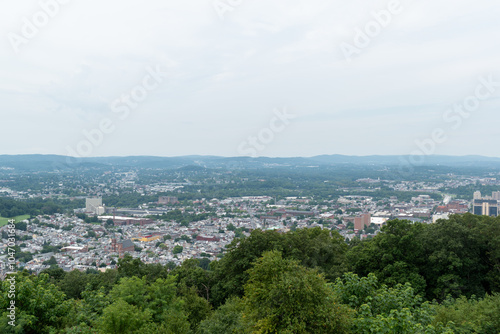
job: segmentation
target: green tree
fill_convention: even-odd
[[[0,305],[2,312],[2,316],[0,320],[0,333],[47,333],[52,332],[63,327],[64,318],[71,307],[71,303],[65,300],[65,295],[53,284],[49,283],[49,277],[46,273],[38,276],[30,275],[25,272],[14,274],[7,278],[14,278],[14,281],[5,279],[1,282],[0,301]],[[6,316],[11,313],[7,309],[10,305],[10,296],[9,298],[11,282],[15,282],[15,305],[16,309],[15,320],[15,328],[7,323],[12,320]]]
[[[365,276],[370,273],[374,273],[380,282],[392,286],[409,282],[419,292],[424,292],[426,287],[426,280],[421,274],[421,269],[427,259],[424,255],[424,246],[421,239],[422,231],[428,226],[417,223],[414,224],[408,221],[392,220],[382,227],[382,231],[374,238],[360,243],[356,246],[352,247],[347,254],[349,264],[352,270],[359,275]]]
[[[420,270],[426,278],[428,286],[427,297],[442,300],[449,294],[455,297],[462,295],[469,297],[473,295],[483,296],[490,289],[484,289],[488,284],[487,280],[489,268],[488,260],[488,253],[494,249],[488,249],[488,243],[482,234],[488,230],[487,222],[492,222],[491,218],[468,214],[464,215],[451,215],[448,220],[440,220],[423,231],[421,244],[425,247],[425,261]],[[495,238],[495,234],[489,237]]]
[[[160,278],[166,278],[168,275],[168,267],[165,267],[159,264],[147,264],[143,263],[140,259],[136,258],[132,258],[129,254],[125,254],[125,256],[118,260],[118,271],[119,277],[133,277],[131,276],[142,277],[146,275],[148,282],[153,282]]]
[[[477,237],[485,248],[486,252],[485,261],[488,266],[488,271],[485,276],[488,286],[488,290],[491,292],[500,292],[500,216],[494,219],[491,217],[483,217],[483,220],[476,227],[477,231],[476,233]]]
[[[154,283],[148,283],[146,277],[141,278],[135,277],[124,277],[120,279],[119,284],[115,285],[109,294],[110,300],[115,301],[121,300],[127,304],[148,315],[151,320],[158,324],[162,323],[166,324],[166,329],[174,330],[174,327],[183,328],[189,328],[188,313],[185,312],[185,301],[176,296],[176,282],[177,278],[174,274],[165,279],[158,278]],[[195,299],[190,299],[193,304],[186,308],[193,311],[193,317],[196,317],[194,310],[198,310],[199,304],[194,303]]]
[[[148,291],[146,279],[144,276],[142,279],[135,276],[131,277],[124,277],[120,279],[118,284],[114,286],[112,290],[110,291],[109,296],[113,301],[121,299],[131,305],[136,306],[142,309],[146,307],[147,302],[148,298]]]
[[[27,229],[27,223],[25,222],[18,222],[15,224],[15,228],[19,230],[26,231]]]
[[[245,308],[244,315],[256,333],[347,333],[350,326],[350,310],[345,306],[338,304],[331,288],[329,288],[324,277],[315,270],[301,266],[298,261],[290,259],[283,259],[280,252],[276,251],[265,252],[249,272],[249,279],[245,287],[245,294],[244,298]]]
[[[227,248],[227,253],[220,261],[211,263],[211,268],[214,272],[214,277],[215,284],[212,290],[212,301],[215,306],[221,305],[230,296],[243,296],[243,287],[248,278],[247,270],[251,268],[255,260],[262,256],[265,251],[274,250],[282,251],[283,257],[299,260],[302,265],[312,268],[316,268],[328,278],[333,279],[340,276],[345,271],[345,254],[348,248],[343,239],[337,232],[322,229],[318,227],[309,229],[301,229],[283,234],[275,231],[254,230],[248,238],[234,240]]]
[[[95,231],[91,230],[88,230],[86,235],[83,237],[88,238],[97,238],[97,233],[96,235]]]
[[[81,299],[81,294],[85,289],[87,283],[90,277],[86,274],[78,270],[74,270],[67,273],[64,277],[58,284],[59,288],[70,298],[77,299]]]
[[[58,265],[53,265],[49,268],[45,269],[41,271],[41,274],[46,274],[50,277],[50,282],[56,284],[64,278],[66,274],[63,269],[57,266]]]
[[[203,259],[199,259],[199,264],[200,268],[204,269],[205,270],[209,270],[210,268],[210,260],[207,258],[201,258]]]
[[[197,334],[222,334],[245,333],[250,333],[250,328],[243,321],[244,303],[238,298],[229,298],[227,301],[208,317],[200,323],[197,330]]]
[[[410,282],[413,288],[430,300],[435,299],[444,300],[449,293],[455,297],[462,295],[467,297],[500,291],[499,279],[500,257],[500,219],[484,216],[477,216],[470,214],[452,215],[446,220],[439,220],[434,224],[423,224],[397,220],[389,221],[379,234],[371,240],[364,241],[351,248],[347,255],[351,270],[363,276],[374,272],[381,283],[393,286]]]
[[[290,232],[284,235],[283,255],[297,260],[304,266],[317,269],[324,274],[327,279],[332,280],[342,275],[346,271],[345,257],[348,247],[345,243],[343,237],[337,232],[317,227],[315,228],[300,229],[294,232]]]
[[[104,288],[104,291],[109,292],[114,286],[118,282],[119,276],[118,270],[114,269],[109,269],[104,272],[100,272],[100,271],[93,275],[87,275],[87,281],[86,289],[91,290],[99,290],[100,288]]]
[[[192,305],[186,305],[186,301],[176,295],[176,282],[177,278],[173,275],[165,279],[159,279],[151,285],[149,289],[148,308],[152,311],[155,322],[165,324],[163,326],[167,333],[188,333],[190,329],[189,316],[189,310],[193,310],[193,317],[195,318],[200,315],[194,311],[198,311],[199,304],[195,303]]]
[[[464,296],[457,299],[450,298],[444,301],[441,305],[437,306],[437,313],[433,320],[434,325],[446,324],[453,329],[455,333],[500,333],[500,294],[494,294],[492,295],[487,295],[483,298],[475,298],[468,299]]]
[[[181,265],[176,267],[172,270],[171,274],[177,276],[177,283],[180,285],[184,285],[189,288],[194,287],[196,292],[199,296],[204,298],[208,301],[210,301],[210,297],[211,287],[213,284],[214,277],[212,272],[207,271],[200,267],[200,260],[196,259],[189,259],[184,261]]]
[[[99,320],[102,315],[104,309],[112,302],[108,296],[105,288],[101,287],[97,289],[91,289],[91,285],[88,283],[86,289],[81,293],[82,299],[76,302],[74,309],[68,314],[67,318],[74,320],[69,324],[75,326],[82,325],[95,327],[99,325]]]
[[[227,246],[227,252],[221,260],[213,262],[211,266],[214,271],[215,279],[215,284],[212,290],[212,303],[216,306],[222,305],[229,296],[235,296],[242,297],[244,285],[248,279],[248,274],[247,270],[251,268],[253,263],[266,251],[276,249],[281,250],[282,235],[275,231],[268,231],[254,230],[248,238],[235,240]]]
[[[333,291],[340,301],[356,310],[355,318],[353,322],[353,333],[399,333],[403,334],[424,333],[452,333],[450,329],[445,327],[441,324],[436,325],[430,324],[435,313],[434,307],[428,302],[423,302],[422,298],[416,294],[408,282],[404,285],[398,284],[393,288],[389,288],[385,285],[380,285],[375,275],[371,274],[366,277],[360,277],[352,273],[346,273],[342,279],[337,279],[333,287]]]
[[[118,299],[117,301],[105,308],[99,324],[103,333],[116,334],[134,333],[151,320],[151,315],[149,310],[142,311],[137,307],[129,304],[122,299]]]
[[[206,318],[211,314],[211,306],[207,300],[199,296],[198,292],[193,285],[190,289],[185,285],[180,285],[178,291],[180,296],[184,302],[183,305],[183,309],[185,312],[191,328],[195,332],[200,322]]]

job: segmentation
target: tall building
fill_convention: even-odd
[[[500,201],[500,191],[497,191],[492,193],[492,198],[498,201]]]
[[[365,228],[366,227],[370,225],[371,221],[371,217],[370,213],[367,213],[363,214],[359,217],[355,217],[354,220],[354,229],[360,230],[364,230]]]
[[[177,197],[169,196],[160,196],[158,202],[160,204],[174,204],[179,203]]]
[[[473,208],[472,212],[476,215],[484,215],[496,217],[499,215],[500,203],[500,192],[493,192],[491,196],[486,196],[482,197],[480,191],[474,192],[473,204]]]
[[[92,198],[86,198],[86,212],[91,213],[95,215],[100,215],[104,213],[105,209],[102,203],[102,198],[100,197],[94,197]]]

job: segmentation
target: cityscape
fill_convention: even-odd
[[[477,176],[434,173],[427,181],[372,178],[354,179],[349,186],[341,187],[334,185],[328,187],[337,194],[323,197],[317,195],[291,196],[285,190],[279,195],[253,191],[251,196],[224,196],[217,198],[206,198],[201,195],[188,199],[185,195],[197,187],[203,188],[223,184],[243,185],[252,182],[269,183],[282,181],[280,177],[255,176],[255,180],[237,175],[245,169],[222,171],[193,167],[193,171],[162,170],[171,180],[185,182],[166,182],[159,177],[149,184],[144,176],[152,173],[146,168],[115,172],[99,167],[103,172],[99,177],[93,176],[75,186],[72,180],[76,177],[80,178],[91,171],[59,175],[66,180],[58,184],[51,178],[55,173],[38,171],[32,174],[50,182],[42,182],[39,190],[9,187],[9,183],[17,183],[17,178],[26,177],[25,171],[20,175],[14,168],[4,167],[1,192],[6,198],[18,200],[36,198],[74,202],[69,208],[80,202],[82,207],[28,217],[22,221],[23,229],[18,232],[21,257],[16,262],[16,266],[38,274],[55,263],[65,271],[90,269],[103,271],[116,268],[118,259],[127,253],[145,263],[178,266],[188,259],[194,258],[211,262],[223,256],[226,246],[236,238],[248,237],[254,229],[273,230],[284,233],[298,229],[316,227],[337,232],[348,242],[354,238],[361,240],[373,238],[388,220],[398,219],[431,224],[450,215],[471,212],[476,215],[498,216],[500,191],[492,191],[491,196],[482,193],[475,188],[500,189],[500,174],[490,173],[485,176]],[[114,204],[119,196],[135,196],[136,206],[118,206]],[[459,189],[467,189],[474,195],[457,195]],[[7,238],[3,238],[1,252],[6,253]],[[195,177],[198,181],[192,182],[187,177]],[[6,255],[0,257],[5,264]],[[325,179],[331,172],[325,171]],[[206,178],[199,176],[201,170]],[[383,196],[382,189],[389,195]],[[286,170],[292,167],[280,167]],[[3,276],[7,270],[3,268]]]
[[[241,0],[105,0],[0,1],[0,334],[500,334],[500,154],[498,150],[500,110],[500,2],[488,0],[308,0],[245,1]]]

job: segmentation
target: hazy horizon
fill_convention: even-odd
[[[307,157],[336,154],[355,156],[384,155],[476,155],[500,157],[491,144],[499,141],[500,73],[499,69],[500,45],[495,43],[500,26],[500,5],[484,0],[473,3],[466,1],[407,1],[287,1],[259,2],[218,0],[182,2],[154,0],[139,4],[131,0],[99,2],[92,0],[81,2],[57,0],[0,3],[0,54],[3,139],[0,143],[0,154],[51,154],[82,157],[137,156],[177,157],[191,155],[289,157]]]
[[[255,159],[259,158],[280,159],[280,158],[287,159],[301,158],[306,159],[318,157],[332,157],[336,156],[357,158],[378,157],[384,158],[399,157],[406,157],[411,156],[411,154],[405,155],[382,155],[378,154],[366,155],[332,154],[321,154],[310,156],[260,156],[256,157],[248,156],[233,156],[193,154],[165,156],[167,155],[120,155],[98,156],[75,157],[67,155],[30,153],[31,154],[0,154],[0,157],[5,156],[13,157],[26,156],[54,156],[72,158],[132,158],[136,157],[143,158],[173,158],[196,157],[233,158],[250,158]],[[431,155],[425,155],[425,157],[436,157],[455,158],[478,157],[492,159],[500,159],[500,157],[483,155],[476,155],[472,154],[458,155],[433,154]]]

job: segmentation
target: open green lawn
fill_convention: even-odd
[[[16,223],[26,219],[29,219],[30,217],[30,215],[22,215],[11,218],[8,218],[0,217],[0,227],[6,225],[10,219],[15,219]]]

